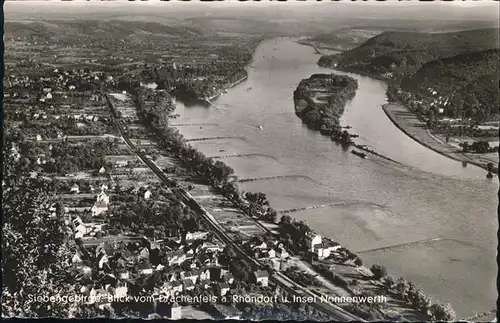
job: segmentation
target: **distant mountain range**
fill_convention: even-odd
[[[65,35],[74,37],[79,35],[81,36],[85,35],[98,36],[98,35],[116,37],[126,37],[136,35],[152,35],[175,36],[181,37],[184,36],[200,36],[199,31],[194,28],[184,27],[174,27],[164,24],[153,22],[131,21],[107,20],[69,20],[56,20],[46,21],[40,20],[35,22],[31,21],[6,21],[4,27],[6,37],[35,37],[48,40],[64,37]]]

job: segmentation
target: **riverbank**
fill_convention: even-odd
[[[220,96],[229,89],[248,79],[248,75],[245,76],[233,83],[232,83],[228,86],[222,89],[216,94],[205,99],[205,101],[210,102],[208,103],[213,104],[209,101],[211,101],[219,97]]]
[[[480,154],[466,154],[458,147],[441,140],[431,133],[427,128],[426,123],[419,119],[417,116],[401,103],[390,103],[382,106],[385,113],[394,124],[398,128],[411,138],[427,148],[454,160],[472,164],[487,170],[486,164],[491,161],[494,165],[494,171],[498,172],[498,157],[496,153]]]
[[[399,316],[409,318],[416,317],[418,321],[429,319],[439,319],[439,309],[449,309],[450,317],[454,317],[454,313],[450,306],[436,303],[431,307],[431,300],[416,289],[408,289],[405,293],[415,292],[426,305],[422,307],[416,303],[396,294],[394,290],[395,282],[410,287],[409,283],[403,279],[396,280],[388,276],[375,276],[368,268],[363,266],[362,260],[354,253],[327,238],[322,238],[305,223],[294,219],[280,211],[281,217],[278,222],[278,212],[271,207],[266,195],[261,193],[243,193],[232,179],[233,169],[223,162],[210,159],[201,151],[192,147],[176,129],[170,127],[166,121],[175,106],[168,104],[169,100],[163,102],[168,105],[146,106],[141,96],[141,89],[130,89],[135,97],[137,112],[140,119],[159,141],[158,144],[169,152],[167,157],[180,162],[178,172],[187,174],[187,182],[180,186],[191,187],[198,179],[202,179],[203,185],[212,186],[206,192],[214,196],[220,195],[245,217],[261,227],[263,236],[282,242],[288,250],[287,254],[299,256],[290,262],[310,266],[309,271],[327,283],[318,294],[353,297],[359,296],[372,297],[382,294],[392,305],[367,306],[344,303],[338,305],[345,310],[366,319],[387,319],[395,313]],[[306,242],[309,236],[321,240],[321,246],[316,251],[317,257],[310,253]],[[317,294],[317,289],[305,282],[299,283]],[[323,251],[329,254],[315,261]],[[226,224],[237,220],[230,220],[225,216]],[[180,182],[176,181],[173,186],[178,187]],[[241,215],[232,214],[241,219]],[[315,269],[319,265],[323,270]],[[282,272],[280,267],[275,271]]]
[[[394,126],[381,108],[386,102],[386,87],[383,82],[356,75],[348,75],[358,79],[359,87],[355,97],[349,102],[341,120],[342,124],[353,126],[351,130],[360,136],[355,141],[411,167],[401,167],[378,161],[376,157],[365,160],[352,154],[319,133],[306,127],[294,113],[291,93],[302,79],[318,73],[336,73],[316,66],[318,58],[313,49],[290,40],[276,42],[272,40],[263,43],[256,52],[252,68],[244,85],[235,87],[213,102],[222,109],[232,107],[223,113],[213,109],[186,107],[179,103],[176,112],[182,115],[176,122],[189,125],[177,127],[187,139],[237,135],[246,139],[227,139],[191,142],[195,147],[209,156],[244,154],[240,157],[224,158],[224,162],[234,169],[239,178],[255,178],[259,180],[237,184],[245,191],[266,193],[270,202],[277,210],[306,209],[288,214],[307,223],[313,230],[326,237],[332,237],[350,250],[356,252],[442,236],[450,238],[430,243],[386,250],[362,253],[363,262],[368,266],[377,263],[386,265],[389,273],[395,277],[402,276],[422,287],[432,298],[452,303],[461,318],[491,309],[497,292],[491,289],[497,265],[492,261],[496,254],[491,242],[496,234],[496,224],[490,213],[495,201],[496,181],[485,181],[485,171],[477,167],[462,168],[460,163],[436,153],[413,140]],[[328,205],[340,202],[345,204],[328,207],[310,208],[317,205]],[[467,246],[450,239],[463,240]],[[475,273],[475,279],[470,279],[471,270]],[[430,261],[421,262],[423,256]],[[245,91],[250,85],[253,91]]]

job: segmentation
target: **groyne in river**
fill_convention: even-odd
[[[248,70],[248,79],[212,102],[216,106],[225,106],[223,111],[211,106],[185,106],[179,101],[176,112],[180,114],[176,124],[208,124],[201,127],[178,127],[186,138],[220,138],[190,142],[208,156],[237,155],[241,157],[223,159],[233,168],[240,179],[265,179],[238,183],[243,191],[266,192],[273,207],[280,210],[298,210],[290,213],[292,217],[305,221],[318,233],[332,238],[353,251],[363,251],[362,258],[367,265],[377,263],[385,265],[392,276],[402,276],[418,285],[430,296],[442,302],[450,302],[460,317],[494,309],[496,298],[496,233],[498,225],[495,213],[497,202],[498,179],[486,180],[484,170],[472,165],[466,167],[419,144],[397,129],[384,113],[381,106],[386,103],[385,83],[368,77],[317,67],[317,57],[313,48],[299,44],[290,39],[264,41],[256,51],[252,65]],[[340,124],[352,126],[352,132],[360,136],[354,141],[402,164],[382,160],[362,159],[314,131],[308,129],[294,113],[293,92],[301,80],[314,74],[329,72],[348,75],[357,79],[359,86],[355,97],[348,103]],[[443,237],[420,244],[409,244],[410,242]],[[262,127],[249,127],[248,123]]]

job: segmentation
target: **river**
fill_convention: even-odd
[[[362,159],[344,150],[328,138],[308,129],[294,113],[292,94],[300,81],[314,73],[334,71],[316,66],[318,58],[313,48],[301,45],[290,39],[265,40],[257,49],[247,80],[239,84],[213,102],[217,108],[202,106],[185,106],[178,101],[177,112],[182,116],[173,123],[185,124],[177,128],[189,139],[213,137],[232,137],[228,138],[191,142],[208,156],[226,156],[222,160],[235,169],[238,178],[284,177],[239,183],[242,190],[265,192],[274,207],[280,210],[326,204],[338,204],[331,207],[291,213],[294,218],[305,221],[318,233],[331,237],[354,252],[359,252],[366,266],[375,263],[386,265],[390,275],[404,277],[423,289],[425,293],[441,302],[450,302],[460,317],[496,308],[496,232],[498,227],[496,215],[498,180],[487,180],[485,171],[471,165],[465,166],[425,148],[405,135],[390,122],[381,107],[386,102],[384,82],[350,73],[337,72],[355,77],[360,84],[356,96],[348,104],[341,124],[353,126],[352,132],[361,136],[355,140],[405,165],[403,166],[373,158]],[[403,246],[396,245],[434,238],[440,239]]]

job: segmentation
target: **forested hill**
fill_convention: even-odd
[[[472,96],[477,98],[478,103],[495,115],[498,108],[499,96],[499,29],[493,28],[444,33],[389,32],[385,32],[370,39],[360,46],[352,50],[340,54],[320,57],[319,66],[330,67],[365,74],[390,80],[392,85],[396,88],[400,87],[405,92],[426,96],[431,92],[435,92],[444,97],[462,97]]]
[[[358,47],[338,55],[320,58],[320,65],[327,66],[337,63],[343,67],[360,70],[369,73],[391,73],[393,77],[398,78],[416,71],[424,64],[430,61],[472,52],[499,48],[499,28],[481,29],[445,33],[389,32],[385,32],[370,39]]]
[[[452,93],[473,94],[477,99],[481,105],[492,106],[500,101],[499,86],[499,73],[500,49],[491,49],[489,50],[479,51],[440,59],[425,63],[417,72],[410,76],[405,77],[401,83],[402,90],[410,92],[422,92],[429,88],[433,89],[440,93]]]

